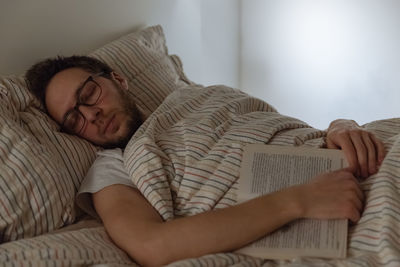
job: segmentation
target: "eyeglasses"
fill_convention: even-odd
[[[73,134],[80,134],[85,126],[87,122],[85,117],[79,109],[79,106],[92,106],[96,105],[102,93],[102,89],[100,85],[94,80],[94,78],[102,75],[104,73],[89,76],[85,81],[82,86],[78,89],[76,93],[77,97],[77,101],[76,105],[65,114],[64,119],[61,125],[61,129],[66,132]]]

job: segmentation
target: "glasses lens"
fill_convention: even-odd
[[[79,102],[86,105],[95,105],[98,100],[100,96],[101,92],[100,86],[94,81],[92,80],[90,80],[86,82],[86,83],[82,89],[82,90],[79,97]]]
[[[85,120],[82,114],[75,110],[73,110],[73,111],[69,113],[64,123],[64,128],[69,132],[75,134],[79,134],[83,128],[84,126]]]

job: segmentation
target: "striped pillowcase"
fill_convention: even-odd
[[[157,25],[127,35],[94,51],[89,55],[109,64],[112,69],[120,73],[128,79],[129,85],[129,91],[137,105],[139,110],[146,118],[153,112],[154,112],[167,96],[175,89],[193,83],[189,81],[183,71],[182,64],[178,56],[174,55],[169,55],[163,30],[161,26]]]
[[[76,137],[59,132],[59,126],[45,114],[42,106],[36,98],[28,91],[23,77],[0,77],[0,243],[43,234],[74,222],[77,216],[77,211],[74,204],[75,196],[83,178],[96,156],[97,148],[88,142]],[[152,113],[171,92],[177,88],[191,83],[184,75],[181,62],[177,56],[168,55],[165,39],[161,26],[154,26],[125,36],[95,51],[90,55],[106,62],[114,69],[127,77],[130,84],[130,92],[133,96],[138,106],[139,110],[147,116]]]
[[[85,174],[95,158],[96,148],[89,143],[74,136],[70,136],[58,131],[58,125],[43,112],[41,106],[34,96],[28,91],[23,77],[2,77],[0,81],[0,231],[0,243],[17,239],[39,235],[57,229],[74,221],[76,217],[76,211],[74,207],[75,194]]]

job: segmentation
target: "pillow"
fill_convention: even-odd
[[[74,222],[78,212],[74,205],[76,193],[83,178],[96,156],[97,148],[85,140],[59,132],[59,126],[45,114],[43,106],[28,90],[23,76],[16,77],[8,76],[0,78],[0,243],[4,242],[43,234]],[[128,78],[131,92],[140,110],[147,116],[156,109],[166,96],[178,87],[191,83],[183,73],[182,65],[178,57],[169,55],[161,26],[154,26],[125,36],[93,52],[90,56],[97,57]]]
[[[98,59],[108,64],[114,70],[122,74],[128,79],[129,87],[129,91],[135,101],[140,112],[147,118],[162,102],[172,91],[179,87],[193,84],[187,78],[183,71],[182,64],[178,56],[174,55],[168,55],[168,51],[164,34],[161,25],[149,27],[137,32],[129,34],[95,51],[89,55]]]
[[[0,243],[41,234],[57,229],[74,221],[76,216],[76,210],[74,206],[74,198],[83,177],[95,158],[96,148],[88,142],[77,137],[58,132],[58,125],[43,112],[39,103],[27,89],[25,81],[22,77],[5,77],[0,79],[0,217]]]

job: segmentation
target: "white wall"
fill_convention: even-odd
[[[207,85],[214,84],[224,84],[240,88],[273,104],[280,112],[300,118],[319,128],[325,128],[331,120],[339,117],[353,118],[362,123],[376,119],[399,116],[400,112],[398,103],[400,96],[398,71],[400,67],[400,37],[398,33],[400,26],[400,1],[394,0],[197,0],[75,0],[65,1],[43,0],[0,0],[0,74],[21,74],[33,63],[46,57],[58,55],[84,54],[122,35],[145,25],[163,24],[170,52],[178,54],[183,61],[185,71],[193,81]]]
[[[400,112],[400,55],[399,51],[400,45],[400,1],[391,0],[247,0],[242,2],[242,29],[241,80],[240,87],[272,104],[282,113],[300,118],[319,128],[326,128],[331,120],[339,117],[353,118],[362,123],[377,119],[399,116]]]
[[[0,0],[0,74],[21,74],[32,64],[41,59],[58,55],[84,54],[108,42],[142,26],[158,24],[162,25],[166,34],[169,51],[180,56],[184,64],[184,68],[189,78],[196,82],[206,84],[222,83],[237,87],[239,79],[238,57],[239,53],[238,38],[238,28],[239,0],[123,0],[73,0],[65,1],[43,0]]]

